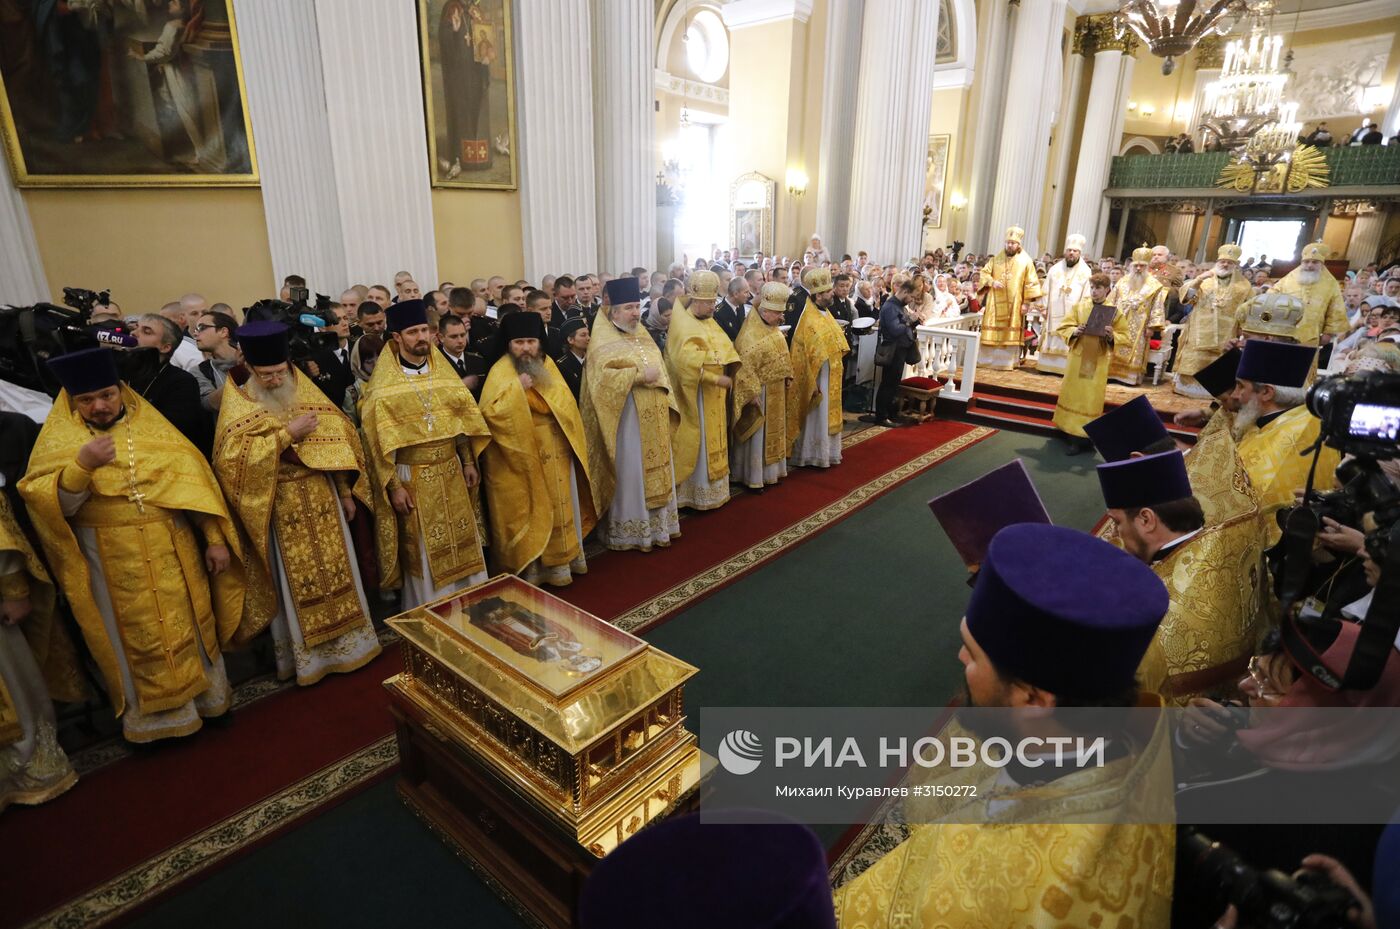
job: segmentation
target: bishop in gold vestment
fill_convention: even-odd
[[[422,300],[408,300],[392,305],[387,313],[393,341],[385,345],[360,405],[361,425],[373,480],[381,586],[389,590],[402,586],[402,610],[432,601],[487,579],[475,491],[480,479],[475,461],[490,441],[488,428],[471,394],[441,354],[432,345]]]
[[[1128,337],[1115,343],[1108,378],[1133,386],[1140,383],[1145,372],[1151,331],[1160,329],[1166,324],[1165,305],[1167,290],[1159,280],[1147,272],[1151,256],[1150,248],[1144,247],[1134,250],[1129,273],[1120,278],[1108,300],[1128,319]]]
[[[735,342],[742,363],[736,379],[734,391],[735,424],[731,441],[731,474],[734,481],[756,490],[775,483],[787,474],[787,456],[794,438],[788,435],[787,386],[794,374],[789,348],[780,328],[791,289],[776,281],[764,285],[758,302],[745,318]]]
[[[687,300],[677,302],[673,308],[666,341],[665,356],[680,416],[673,440],[677,505],[697,510],[717,509],[729,500],[729,391],[740,360],[732,342],[713,317],[719,286],[718,275],[709,271],[694,271],[687,285]]]
[[[493,361],[483,388],[481,409],[493,437],[483,456],[492,546],[500,568],[521,575],[526,581],[564,587],[572,582],[572,575],[588,571],[581,541],[596,525],[583,425],[576,401],[554,362],[543,354],[545,327],[540,315],[521,311],[502,318],[497,336],[499,357]]]
[[[246,640],[271,625],[278,676],[309,686],[328,674],[355,670],[381,653],[370,618],[348,525],[357,505],[373,508],[362,445],[353,423],[289,362],[286,326],[272,322],[253,322],[239,328],[239,347],[253,375],[242,388],[230,381],[224,390],[216,431],[213,464],[230,505],[249,541],[247,606],[239,637]]]
[[[1081,300],[1090,297],[1089,281],[1093,271],[1088,261],[1083,259],[1082,251],[1086,243],[1084,235],[1072,234],[1067,237],[1063,259],[1049,268],[1044,285],[1045,319],[1043,331],[1036,355],[1036,369],[1042,373],[1065,374],[1070,348],[1066,340],[1058,334],[1064,319]]]
[[[1185,322],[1180,337],[1175,365],[1175,391],[1184,395],[1208,399],[1210,395],[1194,381],[1194,375],[1223,354],[1227,343],[1239,334],[1238,311],[1252,299],[1254,290],[1238,269],[1238,261],[1241,253],[1239,245],[1227,244],[1220,247],[1216,263],[1212,269],[1183,285],[1181,289],[1181,302],[1193,307]]]
[[[82,680],[73,646],[54,614],[55,592],[51,580],[15,517],[4,475],[0,475],[0,812],[9,804],[37,805],[61,794],[77,782],[77,776],[58,741],[53,699],[78,700],[84,698]]]
[[[244,580],[238,536],[213,473],[203,456],[159,413],[118,380],[110,350],[93,348],[50,361],[64,386],[40,434],[20,488],[40,538],[98,668],[126,739],[137,742],[187,735],[201,728],[201,717],[220,716],[229,709],[230,691],[221,650],[233,639],[244,609]]]
[[[1053,420],[1056,427],[1070,436],[1085,438],[1084,424],[1102,415],[1111,355],[1114,345],[1128,336],[1128,320],[1122,313],[1109,307],[1113,314],[1113,321],[1107,333],[1091,333],[1084,330],[1096,305],[1102,305],[1110,287],[1108,276],[1096,272],[1090,279],[1091,295],[1080,301],[1060,320],[1058,337],[1071,348],[1057,400]]]
[[[1344,301],[1338,280],[1326,268],[1324,263],[1328,256],[1327,248],[1319,243],[1312,243],[1304,247],[1299,265],[1273,286],[1270,293],[1296,297],[1301,301],[1303,309],[1302,317],[1293,333],[1294,340],[1302,345],[1317,346],[1347,333],[1350,329]]]
[[[1010,370],[1014,368],[1019,358],[1025,332],[1025,305],[1041,299],[1042,291],[1033,260],[1022,250],[1023,228],[1012,226],[1007,229],[1004,251],[993,256],[981,270],[978,288],[983,308],[978,365]]]
[[[609,549],[650,551],[654,546],[666,546],[680,534],[670,436],[680,417],[662,353],[640,322],[640,289],[636,278],[628,275],[606,283],[608,302],[595,317],[579,398],[594,504],[602,523],[601,533]]]
[[[793,374],[787,393],[787,439],[792,445],[788,465],[793,466],[830,467],[841,462],[842,456],[844,356],[849,352],[849,344],[842,329],[829,312],[834,296],[830,272],[823,268],[812,268],[805,273],[803,282],[809,295],[793,331],[790,351]]]

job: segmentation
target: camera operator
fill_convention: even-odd
[[[137,343],[142,348],[154,349],[159,353],[158,362],[143,366],[128,379],[129,386],[156,409],[207,458],[212,448],[212,425],[201,404],[199,385],[194,376],[172,363],[173,354],[182,342],[183,334],[175,322],[161,314],[147,314],[142,316],[136,330]]]

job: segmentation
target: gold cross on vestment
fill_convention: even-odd
[[[144,504],[143,502],[147,495],[138,489],[133,485],[127,496],[128,500],[136,504],[139,513],[144,515]]]

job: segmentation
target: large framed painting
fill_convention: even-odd
[[[926,172],[923,211],[926,227],[931,229],[943,227],[942,216],[950,139],[950,135],[942,134],[929,136],[926,160]]]
[[[418,0],[423,84],[433,187],[514,189],[517,185],[512,29],[509,0]]]
[[[231,0],[0,0],[0,123],[15,184],[22,187],[249,186],[259,182]]]

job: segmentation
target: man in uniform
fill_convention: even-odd
[[[680,419],[672,440],[678,506],[701,510],[717,509],[729,500],[728,393],[740,360],[733,344],[713,317],[719,290],[719,277],[711,271],[694,271],[687,286],[687,300],[673,307],[666,342],[665,355],[672,389],[678,405]]]
[[[624,276],[605,283],[607,301],[595,319],[580,397],[580,408],[588,454],[593,502],[603,524],[601,535],[610,549],[650,551],[654,546],[667,546],[680,533],[670,435],[680,417],[661,351],[640,325],[640,290],[636,277]]]
[[[349,528],[357,506],[373,507],[361,441],[354,426],[307,377],[289,363],[287,327],[277,322],[257,322],[244,325],[239,345],[252,375],[243,387],[230,386],[221,405],[212,466],[251,545],[247,605],[239,636],[244,642],[270,625],[279,677],[307,686],[330,674],[356,670],[378,655],[381,649],[371,623]]]
[[[1317,347],[1347,333],[1350,328],[1339,283],[1324,264],[1328,254],[1326,247],[1320,243],[1311,243],[1303,248],[1300,264],[1271,288],[1271,293],[1295,297],[1302,302],[1303,311],[1293,339],[1300,345]]]
[[[385,346],[370,378],[361,408],[362,428],[373,484],[382,589],[402,588],[401,609],[407,610],[487,579],[476,488],[481,478],[475,462],[491,437],[471,393],[431,342],[425,304],[420,299],[399,302],[386,311],[393,340]]]
[[[1087,261],[1082,261],[1082,250],[1086,241],[1083,235],[1073,234],[1067,237],[1063,259],[1050,267],[1045,284],[1045,319],[1037,360],[1037,370],[1044,373],[1064,374],[1068,363],[1069,345],[1057,332],[1065,316],[1085,298],[1089,296],[1088,282],[1092,272]]]
[[[735,343],[741,362],[734,388],[735,419],[730,457],[732,480],[758,491],[787,475],[787,456],[792,444],[788,436],[787,385],[793,378],[792,360],[787,344],[780,329],[790,289],[783,284],[769,283],[763,286],[758,305],[744,320]]]
[[[1262,633],[1265,575],[1257,507],[1227,433],[1224,442],[1194,449],[1192,456],[1206,455],[1211,459],[1198,469],[1212,498],[1212,518],[1210,522],[1188,476],[1186,460],[1178,450],[1104,463],[1097,468],[1105,503],[1124,550],[1151,567],[1170,593],[1170,607],[1138,671],[1139,685],[1181,705],[1194,696],[1229,688],[1240,679]]]
[[[983,308],[978,365],[1011,371],[1019,359],[1025,331],[1025,305],[1038,300],[1043,295],[1033,260],[1022,251],[1023,228],[1016,226],[1007,228],[1004,251],[991,257],[980,273],[979,294]]]
[[[787,439],[793,444],[788,464],[795,467],[806,466],[825,468],[841,463],[843,419],[842,400],[843,364],[850,347],[844,332],[827,310],[835,297],[831,273],[823,268],[813,268],[806,274],[804,283],[808,292],[805,306],[792,332],[791,353],[793,374],[786,399],[787,415]]]
[[[481,410],[493,437],[483,456],[493,549],[499,567],[522,576],[528,582],[567,587],[574,575],[588,571],[581,541],[596,525],[583,427],[578,407],[554,361],[542,352],[546,334],[543,318],[533,313],[511,313],[502,319],[482,396]]]
[[[1180,394],[1204,399],[1208,396],[1200,385],[1195,382],[1195,374],[1221,356],[1239,330],[1238,312],[1252,299],[1253,289],[1237,268],[1242,251],[1238,245],[1226,244],[1219,248],[1215,266],[1182,286],[1180,293],[1182,303],[1193,307],[1186,320],[1178,348],[1174,378],[1174,390]]]
[[[1126,317],[1128,324],[1127,338],[1115,343],[1109,378],[1134,387],[1141,382],[1146,366],[1151,330],[1161,330],[1165,325],[1165,301],[1167,290],[1161,282],[1148,272],[1152,250],[1145,246],[1133,250],[1129,272],[1119,279],[1108,300]]]
[[[40,434],[20,489],[38,534],[97,666],[127,741],[142,742],[191,734],[201,728],[202,719],[226,714],[232,697],[221,651],[236,632],[244,608],[244,579],[237,533],[211,468],[196,448],[118,378],[113,356],[108,349],[90,349],[55,358],[49,363],[63,388]]]
[[[901,929],[905,927],[1166,926],[1170,918],[1175,834],[1170,820],[1173,782],[1166,714],[1142,711],[1162,705],[1158,696],[1139,691],[1134,674],[1168,608],[1168,593],[1151,570],[1125,553],[1086,534],[1051,525],[1015,524],[998,531],[989,545],[961,627],[966,700],[972,707],[998,709],[1013,743],[1050,734],[1064,737],[1074,724],[1062,710],[1080,706],[1142,708],[1105,737],[1120,750],[1104,764],[1084,764],[1076,754],[1040,754],[1035,767],[952,769],[962,790],[954,797],[908,804],[911,836],[834,895],[841,929]],[[1073,809],[1070,825],[1044,807],[1047,794]]]

